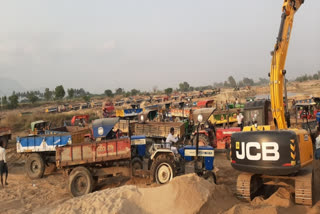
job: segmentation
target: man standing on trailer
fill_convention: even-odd
[[[243,126],[243,119],[244,117],[238,108],[237,113],[237,118],[238,128],[239,126],[242,132]]]

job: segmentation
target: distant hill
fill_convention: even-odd
[[[7,78],[0,78],[0,96],[6,96],[11,95],[13,91],[20,92],[24,91],[25,90],[21,84],[18,81]]]

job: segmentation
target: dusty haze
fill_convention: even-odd
[[[89,1],[79,0],[59,1],[37,0],[23,1],[11,0],[2,2],[0,10],[0,79],[4,82],[9,79],[18,82],[18,87],[25,89],[41,89],[47,87],[52,88],[61,83],[67,88],[84,88],[92,92],[101,93],[106,89],[113,89],[120,87],[127,89],[135,88],[145,90],[151,89],[155,85],[160,88],[175,87],[182,81],[186,81],[195,86],[226,80],[230,74],[238,80],[245,76],[255,79],[268,76],[270,64],[270,52],[274,45],[279,28],[282,0],[254,1],[250,0],[234,1],[193,1],[189,0],[179,1]],[[288,77],[292,78],[305,73],[311,74],[320,70],[320,14],[317,9],[320,8],[320,0],[307,0],[296,15],[287,62]]]

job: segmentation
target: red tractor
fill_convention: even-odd
[[[106,118],[115,117],[115,108],[112,102],[106,102],[102,110],[103,110],[103,117]]]
[[[202,121],[193,134],[193,143],[196,137],[196,133],[199,133],[199,145],[202,146],[209,145],[214,147],[216,152],[217,151],[226,152],[228,160],[230,158],[229,154],[230,154],[231,135],[236,132],[240,132],[241,131],[239,127],[221,128],[217,128],[208,120],[215,110],[215,108],[204,108],[202,109],[198,109],[193,112],[193,120],[196,121]]]

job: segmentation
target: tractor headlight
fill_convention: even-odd
[[[201,123],[203,121],[203,117],[200,113],[197,118],[199,123]]]
[[[141,115],[140,118],[141,122],[144,122],[144,115]]]

